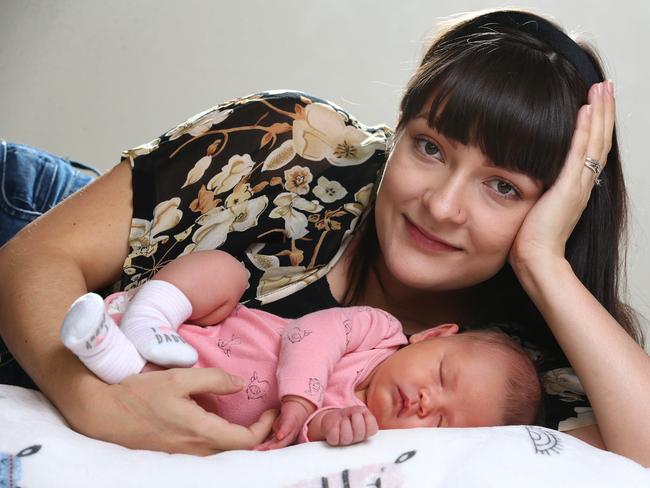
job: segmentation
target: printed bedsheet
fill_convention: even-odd
[[[541,427],[524,426],[466,429],[421,429],[382,431],[365,443],[344,448],[333,448],[321,443],[310,443],[269,452],[232,451],[207,457],[169,454],[129,449],[83,436],[70,429],[55,408],[39,392],[0,384],[0,487],[51,488],[95,487],[189,487],[196,486],[324,488],[411,487],[517,487],[582,486],[595,488],[616,486],[635,487],[650,487],[650,470],[620,456],[594,448],[570,436]]]

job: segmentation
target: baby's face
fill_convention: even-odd
[[[483,343],[467,340],[460,335],[426,339],[401,349],[381,363],[370,376],[366,392],[366,404],[377,419],[380,429],[427,427],[472,427],[502,425],[504,416],[506,380],[512,366],[508,358]]]

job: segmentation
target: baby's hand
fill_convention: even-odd
[[[308,401],[299,397],[288,396],[283,399],[280,413],[273,425],[271,436],[264,442],[255,447],[254,450],[270,450],[285,447],[293,443],[297,438],[305,422],[309,416],[316,408]]]
[[[378,425],[376,419],[366,406],[353,406],[328,411],[324,413],[321,422],[321,432],[327,443],[333,446],[342,445],[348,445],[364,441],[371,436],[377,433],[378,429]]]

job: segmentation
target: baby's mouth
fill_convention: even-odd
[[[410,406],[410,400],[402,391],[399,387],[397,387],[398,395],[398,408],[397,417],[400,417],[406,413]]]

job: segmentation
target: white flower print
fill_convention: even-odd
[[[192,239],[196,246],[192,251],[206,249],[216,249],[224,243],[231,229],[230,227],[234,220],[234,215],[230,210],[223,206],[219,206],[200,216],[196,221],[200,226],[193,235]]]
[[[201,158],[188,173],[185,181],[181,188],[184,188],[200,180],[206,170],[210,165],[212,161],[212,157],[208,155]]]
[[[194,234],[192,239],[196,246],[191,251],[215,249],[222,245],[231,231],[244,231],[257,225],[257,220],[268,204],[268,197],[264,196],[257,198],[246,200],[231,207],[217,207],[211,210],[197,219],[197,222],[200,226]]]
[[[181,219],[183,214],[178,208],[180,202],[180,198],[176,197],[160,203],[154,208],[153,217],[152,221],[136,218],[132,219],[129,240],[130,245],[137,255],[150,256],[156,252],[158,243],[167,241],[169,236],[160,234],[176,226]]]
[[[347,191],[339,182],[330,180],[322,176],[317,181],[317,185],[313,190],[313,194],[323,202],[326,203],[331,203],[344,197],[347,195]]]
[[[186,121],[168,132],[164,135],[169,137],[169,140],[174,140],[186,134],[189,134],[193,136],[198,136],[208,131],[212,126],[220,123],[227,119],[228,117],[233,111],[232,109],[220,111],[217,106],[206,111],[200,113],[190,118]]]
[[[585,394],[584,389],[577,376],[572,368],[560,368],[547,371],[542,378],[542,383],[546,392],[553,395],[558,395],[562,401],[572,402],[582,399]]]
[[[260,252],[264,247],[264,243],[254,243],[247,249],[246,254],[249,260],[257,269],[262,270],[266,270],[271,268],[280,266],[280,261],[278,257],[273,255],[268,255],[260,254]]]
[[[232,206],[230,209],[235,217],[232,225],[232,229],[238,232],[242,232],[258,225],[257,217],[264,211],[268,204],[268,196],[262,196],[257,198],[245,201]]]
[[[359,190],[355,194],[355,203],[349,203],[344,205],[344,209],[349,212],[358,217],[362,214],[364,210],[368,205],[370,198],[371,193],[374,185],[371,183],[366,185]]]
[[[139,251],[141,248],[149,245],[151,222],[147,220],[137,218],[133,218],[130,229],[129,242],[130,247],[135,251]]]
[[[285,229],[287,236],[293,239],[298,239],[305,236],[308,233],[307,228],[308,221],[306,215],[296,210],[302,210],[311,213],[315,213],[321,211],[323,207],[319,205],[317,201],[309,201],[293,193],[283,192],[276,197],[273,202],[277,206],[270,212],[269,217],[274,218],[283,218],[285,221]]]
[[[234,155],[218,174],[213,177],[208,183],[207,190],[213,190],[215,195],[228,191],[234,188],[244,176],[248,175],[255,164],[247,153],[243,155]]]
[[[359,128],[346,125],[344,116],[328,105],[320,103],[314,103],[304,107],[304,116],[294,121],[292,134],[295,152],[306,159],[317,161],[327,159],[332,165],[339,166],[359,165],[371,157],[375,150],[385,148],[385,138],[381,135],[374,135]]]
[[[284,143],[270,153],[265,160],[262,166],[262,171],[266,171],[278,169],[284,166],[293,160],[296,154],[292,140],[286,140]]]
[[[133,158],[139,156],[148,154],[155,150],[159,147],[160,142],[160,138],[156,138],[150,142],[122,152],[122,158]]]
[[[226,198],[225,203],[226,207],[232,207],[238,204],[248,200],[252,197],[253,193],[251,189],[250,184],[247,183],[243,185],[242,184],[238,185],[230,195]]]
[[[558,430],[565,432],[570,430],[595,424],[597,423],[592,408],[588,407],[574,407],[573,409],[577,416],[567,418],[558,423]]]
[[[308,193],[310,189],[309,184],[313,179],[313,175],[308,167],[294,166],[284,172],[285,182],[284,186],[287,191],[301,195]]]
[[[295,266],[281,267],[280,266],[268,268],[260,279],[256,292],[257,298],[264,304],[280,299],[291,294],[309,284],[315,281],[320,277],[316,270],[307,268],[303,266]]]
[[[184,240],[189,236],[192,231],[194,227],[194,224],[193,224],[184,231],[175,235],[174,234],[174,238],[179,242],[181,242]]]
[[[152,238],[163,232],[168,230],[176,226],[183,216],[183,212],[177,208],[181,202],[180,197],[174,197],[174,198],[161,202],[154,208],[153,217],[151,228],[151,232]]]

